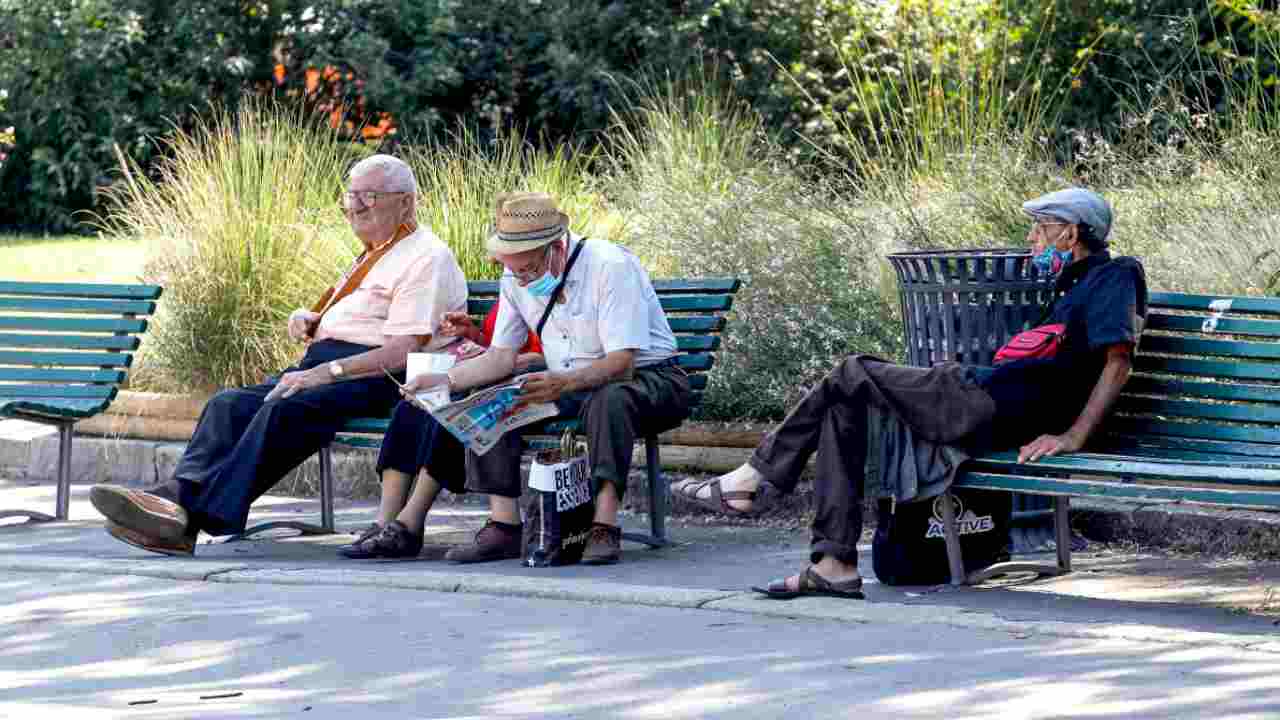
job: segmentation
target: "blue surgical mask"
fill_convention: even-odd
[[[1059,251],[1051,246],[1046,246],[1044,251],[1032,257],[1032,262],[1039,272],[1044,275],[1056,275],[1074,259],[1071,251]]]
[[[552,294],[558,283],[558,279],[548,269],[536,280],[529,283],[525,288],[532,296],[541,298],[548,297]]]

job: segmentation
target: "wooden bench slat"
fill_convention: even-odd
[[[0,316],[0,329],[9,330],[28,330],[53,332],[118,333],[144,333],[148,326],[148,321],[143,319],[27,316]]]
[[[1210,399],[1267,402],[1280,403],[1280,386],[1253,385],[1204,382],[1174,378],[1161,378],[1134,374],[1127,382],[1123,391],[1125,395],[1145,394],[1149,395],[1198,397]]]
[[[92,398],[105,399],[113,397],[116,391],[115,387],[104,385],[57,385],[21,383],[19,384],[0,384],[0,398],[14,398],[18,397],[39,398]]]
[[[660,295],[659,298],[662,309],[667,312],[720,311],[727,311],[732,308],[733,296],[709,295],[705,296],[697,295]]]
[[[45,366],[80,367],[130,367],[133,355],[125,353],[101,353],[89,352],[77,353],[5,351],[0,351],[0,365]]]
[[[1261,405],[1219,404],[1212,404],[1200,401],[1155,399],[1143,397],[1123,396],[1118,401],[1115,408],[1118,412],[1223,421],[1268,424],[1272,425],[1280,423],[1280,409]]]
[[[1212,313],[1211,303],[1230,301],[1229,312],[1274,315],[1280,316],[1280,300],[1257,297],[1219,296],[1156,292],[1149,295],[1148,306],[1154,309],[1199,310]]]
[[[719,333],[724,329],[726,321],[722,316],[677,316],[667,318],[673,333]]]
[[[1264,489],[1218,488],[1169,485],[1154,485],[1096,479],[1052,478],[970,472],[959,476],[952,487],[962,487],[1027,492],[1035,494],[1103,497],[1111,499],[1145,503],[1180,502],[1248,508],[1269,509],[1280,507],[1280,492]]]
[[[13,417],[27,417],[32,416],[56,419],[67,419],[88,418],[100,413],[108,407],[112,398],[100,399],[53,398],[8,398],[0,399],[0,416]]]
[[[1108,430],[1128,435],[1150,435],[1209,440],[1280,443],[1280,429],[1256,427],[1229,426],[1215,423],[1201,422],[1181,422],[1144,418],[1113,416],[1106,421]]]
[[[109,315],[153,315],[156,306],[155,302],[118,300],[78,299],[68,299],[37,297],[28,298],[0,297],[0,310],[39,313],[75,313]]]
[[[719,348],[721,340],[718,336],[676,335],[677,349],[682,352],[701,351],[713,351]]]
[[[714,365],[714,356],[708,353],[690,353],[676,356],[678,365],[681,367],[691,371],[707,371]]]
[[[1035,463],[1021,464],[1017,463],[1017,451],[1007,451],[974,458],[970,467],[977,472],[1006,472],[1028,476],[1038,476],[1064,473],[1125,478],[1162,479],[1184,481],[1206,481],[1234,484],[1273,485],[1280,489],[1280,463],[1245,463],[1201,462],[1153,458],[1136,459],[1130,456],[1101,454],[1089,452],[1043,458]]]
[[[1272,363],[1244,362],[1225,360],[1205,360],[1185,358],[1172,358],[1147,355],[1140,351],[1134,360],[1134,369],[1140,372],[1192,375],[1235,380],[1280,380],[1280,365]],[[1145,337],[1142,342],[1147,342]]]
[[[1259,342],[1214,340],[1185,337],[1150,335],[1145,335],[1140,342],[1140,353],[1157,353],[1187,355],[1225,357],[1236,359],[1280,360],[1280,343],[1263,343]]]
[[[123,382],[126,376],[126,372],[115,370],[89,370],[46,368],[22,368],[0,367],[0,381],[49,382],[98,383],[108,383],[117,384]]]
[[[136,350],[140,343],[139,338],[126,335],[101,335],[29,334],[0,333],[0,347],[11,348],[41,348],[79,350]]]
[[[146,285],[97,284],[89,283],[44,283],[34,282],[0,281],[0,294],[7,295],[41,296],[50,297],[74,297],[108,299],[143,300],[158,300],[162,293],[162,286]]]
[[[1147,315],[1145,326],[1146,330],[1174,331],[1196,333],[1269,337],[1280,337],[1280,321],[1243,319],[1222,317],[1212,321],[1211,330],[1204,325],[1210,318],[1206,315],[1170,315],[1152,312]]]
[[[1110,432],[1101,437],[1096,444],[1102,450],[1145,456],[1155,453],[1167,453],[1169,457],[1179,457],[1190,459],[1205,456],[1245,456],[1268,462],[1274,459],[1280,460],[1280,444],[1244,441],[1216,440],[1170,436],[1133,435],[1120,432]]]

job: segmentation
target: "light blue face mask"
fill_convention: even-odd
[[[550,273],[549,269],[544,272],[542,276],[526,285],[525,288],[529,293],[535,297],[543,298],[548,297],[552,294],[558,283],[558,278]]]
[[[1046,246],[1045,250],[1038,255],[1033,256],[1032,263],[1042,275],[1056,275],[1074,259],[1071,251],[1058,251],[1051,246]]]

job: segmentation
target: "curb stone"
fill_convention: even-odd
[[[22,558],[0,558],[0,571],[131,576],[214,583],[315,586],[375,587],[436,592],[448,592],[522,598],[665,607],[777,617],[846,622],[943,626],[1031,636],[1131,641],[1176,646],[1221,646],[1280,655],[1280,643],[1273,634],[1232,634],[1197,631],[1170,632],[1169,628],[1136,624],[1105,625],[1051,621],[1010,620],[993,613],[977,613],[968,608],[820,598],[804,598],[783,602],[765,599],[748,592],[618,584],[595,580],[501,576],[458,572],[424,571],[408,576],[375,571],[286,568],[252,568],[243,564],[190,561],[155,561],[82,559],[59,556],[26,556]]]

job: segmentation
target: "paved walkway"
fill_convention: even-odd
[[[867,603],[814,598],[778,603],[752,594],[748,586],[798,570],[806,561],[807,536],[803,529],[700,525],[694,522],[674,522],[670,530],[678,545],[657,551],[625,543],[623,563],[608,567],[527,568],[514,561],[459,567],[438,559],[449,546],[467,541],[484,520],[483,507],[455,506],[433,510],[423,559],[407,562],[356,562],[337,557],[333,548],[350,540],[348,535],[270,539],[226,543],[202,536],[194,560],[161,557],[118,543],[104,533],[99,516],[87,502],[87,487],[75,486],[71,522],[0,527],[0,572],[68,572],[242,584],[371,587],[718,610],[762,615],[995,629],[1021,634],[1219,645],[1280,653],[1280,564],[1186,558],[1095,549],[1075,556],[1076,573],[1061,578],[999,580],[981,588],[895,588],[876,584],[869,567],[870,547],[864,547],[864,574],[868,576]],[[52,487],[0,480],[0,507],[52,507]],[[268,496],[255,506],[254,520],[310,517],[319,507],[314,501]],[[370,521],[374,509],[368,504],[339,504],[338,528],[355,528]],[[625,518],[625,524],[642,530],[645,518]]]

